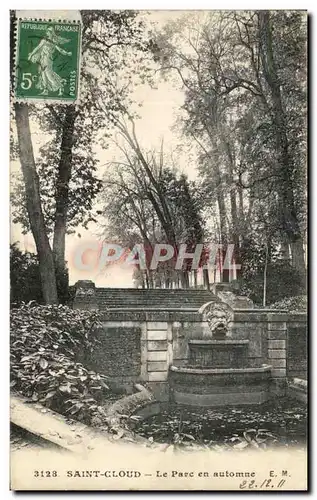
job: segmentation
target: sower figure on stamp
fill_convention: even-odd
[[[36,87],[41,90],[42,90],[41,95],[47,95],[49,91],[57,92],[62,95],[66,80],[60,77],[53,69],[53,55],[56,50],[62,54],[62,55],[71,56],[73,52],[66,51],[58,45],[68,43],[69,39],[64,38],[56,34],[53,27],[49,27],[46,32],[46,36],[41,41],[37,47],[28,55],[28,60],[34,63],[38,63],[39,67],[38,69],[39,77]]]

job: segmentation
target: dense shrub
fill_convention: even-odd
[[[16,244],[10,245],[10,301],[12,306],[18,306],[24,302],[34,301],[40,304],[43,303],[43,299],[38,259],[36,254],[28,252],[21,252]],[[69,292],[69,280],[68,271],[66,268],[64,273],[58,273],[56,277],[56,282],[58,294],[59,302],[63,304],[70,303],[72,298]]]
[[[283,261],[276,261],[268,265],[267,272],[266,297],[266,305],[269,305],[289,297],[296,296],[306,292],[304,291],[302,283],[302,278],[298,271],[287,262]],[[256,305],[262,305],[263,301],[263,293],[264,271],[265,270],[261,269],[252,275],[251,273],[243,280],[241,280],[241,294],[248,296],[253,300]]]
[[[276,309],[284,309],[290,312],[306,312],[307,310],[307,296],[305,295],[299,295],[301,296],[297,296],[284,299],[271,305],[270,307]]]
[[[22,253],[15,244],[10,246],[10,300],[11,304],[18,305],[23,302],[27,302],[33,300],[39,303],[43,302],[38,260],[36,255],[28,252]]]
[[[86,311],[73,310],[66,306],[39,306],[32,303],[11,310],[11,386],[17,392],[33,401],[38,402],[58,412],[89,424],[98,410],[98,406],[110,393],[109,388],[105,382],[107,378],[89,369],[89,355],[98,344],[94,337],[93,332],[99,323],[97,314]]]

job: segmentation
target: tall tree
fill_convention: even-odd
[[[40,195],[40,182],[35,162],[30,127],[28,105],[21,103],[14,103],[14,116],[16,123],[18,142],[18,146],[11,149],[19,155],[24,183],[25,193],[25,206],[36,247],[38,256],[40,276],[43,298],[46,304],[54,304],[58,302],[54,262],[53,255],[46,230]],[[10,71],[11,89],[14,89],[14,50],[15,44],[14,29],[14,25],[16,18],[14,11],[10,11]]]
[[[122,119],[119,124],[119,129],[125,141],[124,146],[118,144],[119,152],[123,153],[123,158],[109,165],[104,180],[103,194],[104,204],[103,210],[107,222],[103,226],[103,232],[109,237],[113,237],[122,244],[132,247],[137,243],[142,243],[147,250],[147,268],[144,282],[150,287],[155,286],[155,280],[168,287],[175,283],[181,282],[182,287],[189,287],[188,273],[191,269],[190,265],[185,263],[180,271],[174,269],[180,243],[186,243],[188,251],[194,251],[196,243],[203,243],[204,225],[201,214],[202,208],[202,201],[194,184],[189,182],[186,176],[168,165],[170,160],[164,153],[163,148],[158,151],[145,151],[141,146],[137,138],[134,121],[131,117],[130,121],[132,132]],[[160,263],[156,272],[148,271],[155,243],[168,243],[174,247],[174,258],[172,262]],[[207,273],[205,272],[206,285],[208,285]]]
[[[45,224],[40,197],[39,180],[35,164],[29,123],[28,108],[26,104],[15,103],[15,116],[18,136],[20,159],[25,188],[26,206],[29,222],[35,242],[38,256],[43,297],[46,304],[53,304],[58,302],[53,253],[50,246]]]
[[[122,102],[128,102],[132,79],[130,70],[139,70],[140,79],[146,78],[147,74],[146,54],[148,49],[149,37],[136,11],[93,11],[87,10],[82,12],[83,30],[83,46],[81,76],[81,105],[56,106],[46,105],[32,108],[32,119],[37,122],[42,132],[46,132],[50,138],[42,147],[37,162],[40,197],[47,235],[53,234],[52,250],[57,283],[60,296],[67,285],[67,273],[65,265],[65,238],[68,231],[80,224],[86,225],[95,218],[92,203],[101,186],[101,182],[97,175],[97,160],[94,145],[100,138],[100,129],[109,128]],[[26,230],[33,230],[25,210],[27,194],[26,190],[17,185],[16,194],[13,200],[16,208],[14,221],[21,222]],[[103,113],[100,112],[99,102],[103,101]]]
[[[184,133],[195,140],[203,169],[202,173],[213,188],[213,195],[218,203],[221,239],[224,233],[233,240],[238,250],[248,229],[248,223],[240,224],[238,217],[237,192],[239,197],[239,211],[261,217],[258,208],[264,206],[270,217],[271,228],[279,235],[280,245],[290,247],[293,265],[304,277],[305,271],[303,240],[305,224],[305,151],[306,109],[305,105],[306,85],[306,16],[300,12],[239,11],[229,12],[198,13],[179,24],[175,22],[169,24],[157,35],[157,45],[161,48],[155,53],[165,73],[175,71],[186,94],[181,123]],[[225,229],[226,221],[231,230]]]

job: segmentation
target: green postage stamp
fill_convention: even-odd
[[[19,101],[40,100],[45,100],[63,103],[73,103],[78,101],[79,97],[80,75],[81,29],[81,23],[72,21],[42,20],[28,20],[18,19],[17,24],[16,55],[15,66],[16,64],[15,99]]]

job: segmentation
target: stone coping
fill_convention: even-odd
[[[138,306],[137,305],[133,307],[108,307],[102,312],[148,312],[146,311],[152,312],[156,312],[160,313],[165,312],[181,312],[179,313],[186,312],[194,312],[192,313],[198,312],[199,308],[185,307],[161,307],[163,308],[158,307],[154,307]]]
[[[283,309],[270,309],[254,308],[250,309],[246,308],[233,308],[235,314],[240,312],[242,313],[259,314],[263,313],[264,314],[280,314],[287,315],[288,318],[291,319],[295,316],[303,317],[307,317],[308,313],[307,311],[290,311]]]
[[[308,390],[307,387],[303,387],[299,385],[295,384],[292,384],[292,383],[288,385],[288,388],[291,389],[295,390],[299,392],[301,392],[305,394],[307,394]]]
[[[201,375],[208,374],[217,374],[252,373],[263,373],[270,372],[273,366],[269,365],[265,365],[260,367],[252,368],[195,368],[177,367],[173,365],[169,367],[172,372],[185,373],[197,374]]]
[[[109,434],[103,432],[99,429],[90,427],[78,421],[72,420],[45,407],[38,403],[33,402],[30,404],[26,398],[16,394],[12,394],[10,398],[10,419],[13,424],[39,437],[71,452],[78,453],[85,453],[87,449],[92,450],[96,448],[103,448],[109,445]]]
[[[111,433],[101,427],[95,427],[89,426],[60,414],[38,403],[33,402],[30,404],[27,399],[15,393],[10,396],[10,421],[17,426],[69,452],[87,457],[87,452],[97,452],[101,455],[106,450],[111,454],[113,450],[120,446],[120,451],[123,455],[128,450],[134,451],[136,445],[149,445],[148,439],[134,433],[131,437],[131,431],[127,429],[123,429],[119,436]],[[153,452],[160,451],[164,451],[169,444],[154,442],[151,446]]]
[[[288,311],[284,309],[280,309],[258,308],[233,308],[234,312],[253,313],[276,313],[280,314],[281,313],[286,314],[290,313]]]
[[[230,339],[216,340],[192,339],[188,341],[189,344],[198,345],[247,345],[249,342],[249,340],[238,340]]]
[[[308,385],[308,381],[303,379],[297,378],[296,377],[292,379],[290,383],[291,384],[298,387],[303,387],[301,388],[307,389]]]
[[[96,291],[101,291],[105,290],[107,293],[108,291],[115,292],[125,292],[142,293],[147,294],[152,292],[157,293],[163,292],[164,293],[189,293],[187,292],[194,293],[208,293],[213,296],[215,296],[214,292],[205,288],[159,288],[161,287],[153,288],[145,288],[123,287],[101,287],[97,286],[92,282],[91,283],[95,286]],[[82,282],[84,282],[86,286],[90,284],[88,280],[81,281],[81,280],[75,284],[80,283],[80,287]]]
[[[152,403],[155,401],[154,395],[145,387],[139,384],[135,384],[134,388],[136,388],[138,392],[128,395],[126,395],[121,398],[117,400],[107,408],[105,410],[105,418],[110,428],[121,427],[122,422],[121,421],[124,417],[133,415],[138,409],[142,408],[147,405],[145,404]]]
[[[308,312],[300,311],[296,312],[295,310],[294,312],[290,312],[288,313],[291,320],[294,319],[292,318],[298,316],[302,318],[306,318],[308,316]]]
[[[198,310],[177,310],[173,311],[161,310],[140,310],[134,309],[128,310],[118,309],[116,310],[109,310],[99,311],[102,321],[141,321],[160,321],[175,322],[179,321],[198,322],[202,322],[202,315],[198,313]]]

